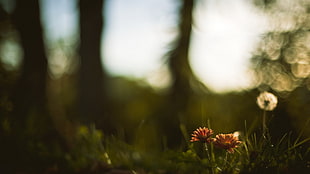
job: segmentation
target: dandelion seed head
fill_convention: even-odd
[[[257,98],[257,103],[260,108],[267,111],[271,111],[274,110],[277,105],[278,101],[277,97],[273,94],[268,92],[262,92]]]

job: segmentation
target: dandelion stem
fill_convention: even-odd
[[[263,114],[262,123],[263,133],[262,134],[264,139],[268,138],[266,136],[267,127],[266,124],[266,112],[264,109]]]

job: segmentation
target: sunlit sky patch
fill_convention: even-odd
[[[42,13],[45,32],[46,35],[48,39],[55,40],[64,38],[65,39],[73,36],[74,32],[75,34],[78,26],[77,20],[78,16],[77,9],[78,11],[78,5],[76,4],[77,0],[41,0]]]
[[[243,0],[228,1],[226,0],[209,0],[201,6],[198,6],[196,13],[196,23],[193,36],[192,57],[192,66],[195,71],[204,82],[216,91],[222,91],[240,89],[248,87],[252,85],[251,73],[249,71],[249,60],[256,43],[259,41],[261,35],[266,29],[265,21],[262,15],[259,14],[257,9],[250,4],[249,1]]]
[[[163,58],[162,58],[169,43],[173,38],[173,31],[175,20],[175,0],[146,0],[148,1],[136,0],[130,1],[130,3],[125,0],[114,0],[112,1],[108,1],[107,25],[104,46],[104,62],[108,70],[114,74],[128,75],[135,77],[144,77],[148,74],[157,70],[163,63]]]
[[[195,14],[195,25],[193,34],[191,51],[190,55],[191,59],[191,64],[197,76],[212,89],[219,92],[223,91],[236,90],[250,86],[251,78],[248,72],[248,65],[251,52],[259,38],[259,35],[264,32],[264,19],[247,0],[200,0],[198,2]],[[104,65],[109,72],[114,75],[124,75],[137,78],[153,78],[152,83],[156,83],[153,77],[155,72],[164,76],[165,73],[161,72],[164,62],[163,56],[169,48],[169,44],[175,35],[176,16],[177,9],[176,0],[109,0],[107,4],[106,28],[103,43],[103,59]],[[76,31],[77,23],[76,1],[48,0],[42,0],[43,12],[45,24],[49,37],[55,39],[70,36]]]

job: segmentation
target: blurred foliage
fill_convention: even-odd
[[[262,40],[252,58],[253,66],[257,73],[257,78],[258,84],[266,85],[279,92],[288,91],[292,91],[300,86],[306,86],[309,90],[310,62],[310,24],[310,5],[309,1],[298,0],[294,1],[278,1],[269,9],[266,12],[269,17],[271,30],[262,37]]]
[[[98,168],[103,168],[106,166],[111,164],[111,160],[110,160],[108,155],[104,150],[103,143],[102,145],[103,140],[103,136],[101,132],[95,129],[94,125],[89,128],[85,126],[81,126],[77,128],[77,130],[75,138],[75,143],[72,148],[70,153],[66,155],[66,160],[68,161],[69,167],[73,169],[75,171],[79,172],[82,170],[87,171],[98,170]]]

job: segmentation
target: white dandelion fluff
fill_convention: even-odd
[[[257,103],[260,108],[267,111],[271,111],[274,110],[277,105],[278,101],[277,97],[273,94],[268,92],[262,92],[257,98]]]

